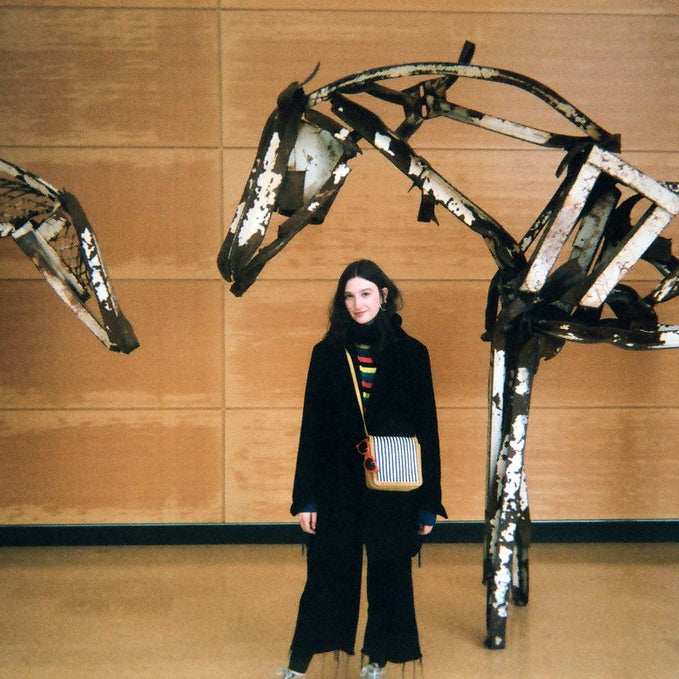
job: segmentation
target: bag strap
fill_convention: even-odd
[[[357,399],[363,423],[364,430],[367,438],[369,436],[366,425],[363,404],[361,396],[359,390],[354,365],[348,350],[345,349],[345,352]]]

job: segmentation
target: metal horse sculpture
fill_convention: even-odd
[[[487,587],[486,644],[491,649],[504,648],[509,595],[518,606],[528,602],[528,556],[530,521],[524,459],[532,383],[541,359],[554,357],[566,342],[609,343],[625,349],[647,350],[679,347],[679,327],[660,324],[655,307],[679,292],[679,261],[672,255],[670,241],[659,235],[679,210],[678,184],[656,181],[618,157],[620,137],[612,135],[546,86],[514,72],[470,64],[475,46],[466,42],[457,63],[411,63],[368,70],[339,80],[306,94],[302,84],[294,83],[284,90],[264,129],[254,165],[218,259],[218,267],[235,295],[242,295],[265,265],[309,222],[321,223],[349,171],[348,161],[359,153],[358,143],[361,138],[374,146],[421,190],[420,222],[435,219],[434,206],[441,205],[483,238],[498,268],[489,288],[484,339],[490,343],[489,420],[484,581]],[[441,116],[565,153],[558,174],[564,176],[559,187],[519,243],[487,212],[461,193],[407,143],[424,121]],[[580,131],[577,135],[556,134],[475,111],[448,101],[445,95],[459,77],[501,83],[527,91],[552,108]],[[392,131],[375,114],[347,96],[362,93],[402,107],[405,119]],[[619,281],[638,260],[650,262],[660,274],[658,285],[645,296]],[[428,77],[399,92],[379,82],[409,76]],[[262,245],[273,211],[285,216],[272,243]],[[340,123],[314,109],[327,100]]]
[[[59,191],[39,177],[5,160],[0,160],[0,237],[11,236],[14,241],[32,261],[58,295],[104,346],[111,350],[129,353],[139,346],[132,327],[119,308],[92,228],[83,209],[74,195],[65,191]],[[96,307],[92,308],[86,304],[93,294],[96,299]]]

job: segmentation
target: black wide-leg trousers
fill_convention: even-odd
[[[297,621],[291,647],[290,668],[301,672],[305,671],[313,655],[330,651],[342,651],[353,655],[358,624],[364,544],[367,561],[367,583],[368,615],[362,652],[372,661],[383,665],[387,662],[402,663],[421,658],[415,611],[412,576],[412,557],[419,547],[414,521],[409,512],[405,514],[396,510],[386,514],[379,512],[385,518],[366,529],[358,516],[350,523],[322,519],[319,513],[316,536],[310,536],[307,555],[307,580],[300,601]],[[377,517],[370,511],[367,516]]]

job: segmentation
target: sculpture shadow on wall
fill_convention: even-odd
[[[526,437],[533,380],[541,360],[555,357],[566,342],[605,343],[631,350],[679,348],[679,326],[660,323],[656,306],[675,297],[679,289],[679,260],[672,255],[671,242],[660,235],[679,210],[678,184],[655,180],[620,158],[620,137],[610,133],[548,87],[528,77],[498,68],[471,65],[475,45],[466,42],[456,63],[410,63],[372,69],[346,77],[306,94],[303,83],[292,83],[279,96],[277,106],[265,125],[252,169],[216,263],[237,297],[251,286],[266,263],[309,223],[322,223],[350,171],[349,162],[360,153],[359,142],[364,139],[392,163],[422,192],[418,221],[437,221],[434,208],[441,206],[482,237],[498,269],[489,286],[483,339],[490,343],[489,420],[484,575],[487,592],[486,609],[487,647],[504,648],[510,595],[517,606],[528,603],[528,552],[531,526],[524,463]],[[500,223],[441,175],[408,142],[426,121],[441,117],[565,153],[556,176],[563,177],[555,193],[518,242]],[[446,94],[460,78],[502,84],[528,92],[555,111],[579,131],[572,135],[543,130],[452,103]],[[656,287],[644,294],[620,280],[641,260],[650,263],[659,274]],[[403,109],[403,121],[391,130],[378,115],[355,100],[355,95],[365,95]],[[426,78],[399,91],[383,82],[412,77]],[[274,212],[284,217],[271,241],[263,244]],[[316,109],[327,101],[335,118]]]

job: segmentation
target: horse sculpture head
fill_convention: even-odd
[[[31,260],[60,298],[105,347],[112,351],[130,353],[138,347],[139,343],[131,325],[120,309],[92,227],[76,196],[64,190],[60,191],[33,173],[5,160],[0,160],[0,237],[10,237]]]

